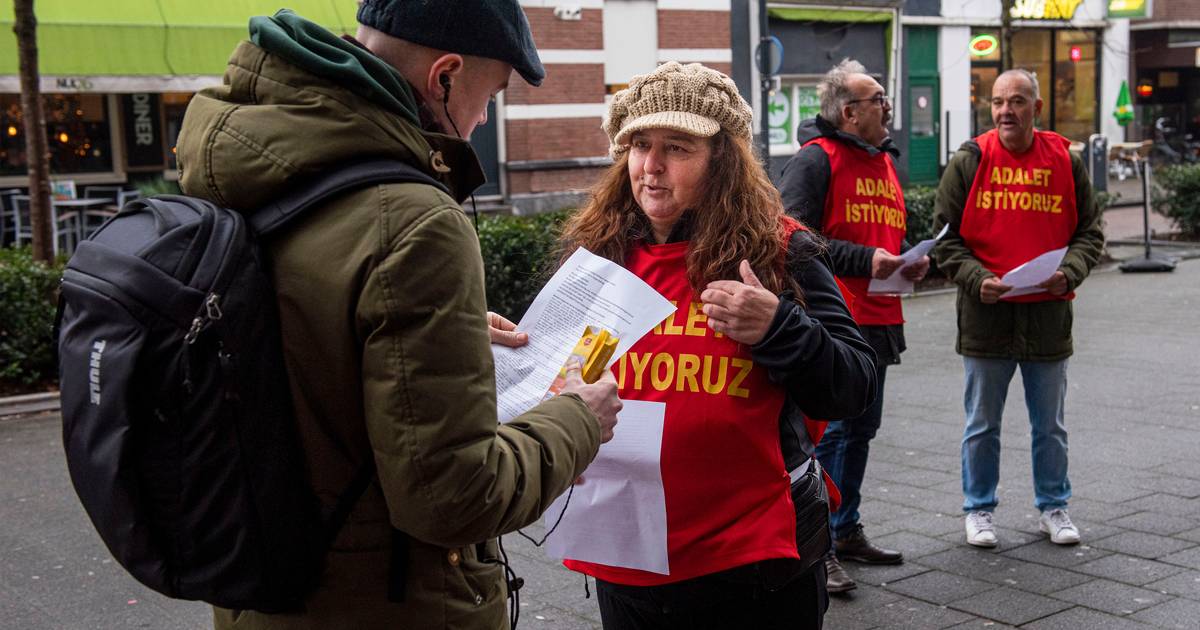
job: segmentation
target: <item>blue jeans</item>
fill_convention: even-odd
[[[1042,362],[964,357],[966,381],[965,398],[966,423],[962,443],[962,481],[964,497],[963,511],[993,511],[998,503],[996,490],[999,479],[1001,421],[1009,385],[1017,366],[1021,371],[1032,436],[1032,469],[1036,507],[1043,511],[1066,506],[1072,492],[1068,478],[1068,441],[1064,418],[1067,360]]]
[[[821,465],[828,473],[839,489],[842,499],[839,509],[831,515],[831,528],[835,538],[844,539],[853,533],[859,522],[860,493],[868,458],[870,441],[874,438],[881,424],[884,384],[887,366],[881,364],[876,366],[877,378],[877,388],[875,400],[859,417],[830,422],[814,453]]]

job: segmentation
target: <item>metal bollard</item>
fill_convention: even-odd
[[[1085,145],[1083,155],[1085,165],[1091,178],[1092,187],[1095,192],[1106,192],[1108,176],[1108,140],[1103,134],[1092,134]]]

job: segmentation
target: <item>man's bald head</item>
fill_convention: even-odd
[[[992,85],[991,106],[992,117],[1000,139],[1005,148],[1015,153],[1025,152],[1032,144],[1034,136],[1034,125],[1043,105],[1036,75],[1024,69],[1012,69],[1001,74]]]

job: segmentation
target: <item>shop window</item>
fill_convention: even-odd
[[[1041,115],[1034,121],[1037,128],[1053,130],[1075,141],[1086,141],[1089,135],[1097,131],[1097,91],[1099,87],[1097,37],[1095,31],[1073,29],[1025,28],[1014,30],[1012,38],[1012,58],[1014,67],[1027,69],[1037,77],[1043,104]],[[992,48],[979,44],[979,50],[988,50],[988,55],[973,55],[971,69],[972,134],[978,135],[993,128],[990,105],[991,92],[1001,66],[1002,43],[998,30],[974,30],[972,43],[984,36],[994,36],[999,44]]]
[[[1012,60],[1015,68],[1022,68],[1034,74],[1039,84],[1040,95],[1043,100],[1041,115],[1035,118],[1035,126],[1040,129],[1054,129],[1049,123],[1053,99],[1053,85],[1051,71],[1052,48],[1054,31],[1048,29],[1026,28],[1015,31],[1012,38],[1013,53]]]
[[[108,106],[103,94],[51,94],[43,96],[43,102],[51,162],[51,173],[62,174],[100,172],[113,172],[113,166]],[[2,94],[0,98],[0,176],[25,175],[27,171],[25,134],[19,94]]]
[[[1084,141],[1097,129],[1096,118],[1097,104],[1095,87],[1098,83],[1096,44],[1094,33],[1089,31],[1075,31],[1061,30],[1056,32],[1054,88],[1054,129],[1059,133],[1073,140]]]
[[[805,120],[813,118],[821,111],[815,85],[811,83],[803,84],[784,84],[780,90],[773,91],[768,108],[769,116],[771,154],[775,156],[791,155],[801,147],[796,135],[799,124]]]
[[[970,96],[973,114],[972,125],[972,135],[978,135],[994,127],[991,115],[990,102],[990,97],[993,85],[999,73],[999,66],[985,66],[973,65],[971,72]]]
[[[176,172],[178,167],[177,162],[176,146],[184,115],[194,93],[163,93],[162,98],[164,113],[167,166],[167,171],[171,173]]]

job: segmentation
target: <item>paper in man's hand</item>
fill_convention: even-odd
[[[608,364],[609,366],[656,325],[675,311],[675,306],[635,275],[617,264],[579,248],[554,275],[538,295],[515,329],[529,334],[529,344],[518,348],[492,345],[497,385],[497,405],[500,422],[506,422],[532,408],[540,402],[579,339],[580,332],[588,326],[603,328],[620,340]]]

